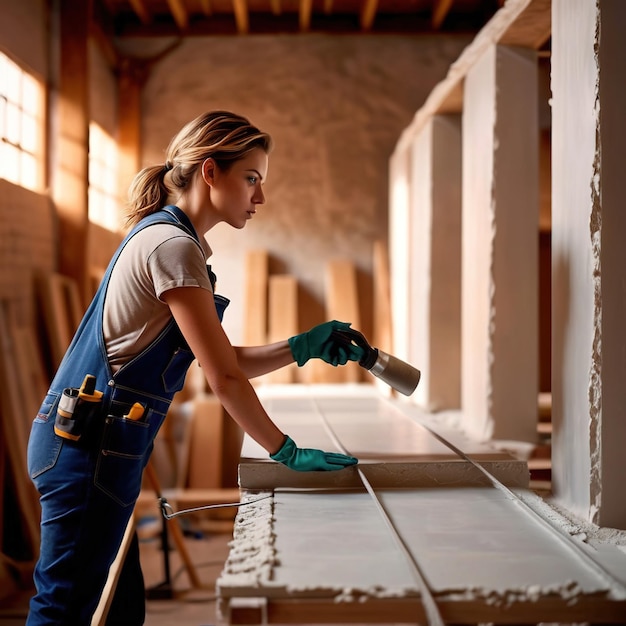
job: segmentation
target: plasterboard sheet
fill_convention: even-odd
[[[374,488],[458,486],[487,486],[491,484],[489,478],[472,463],[457,458],[446,461],[360,461],[358,465],[331,472],[298,472],[272,461],[242,461],[239,465],[239,483],[241,488],[250,490],[257,489],[291,488],[362,489],[362,482],[357,469],[363,472]],[[480,461],[481,467],[502,483],[510,487],[524,488],[528,486],[528,465],[522,461],[488,461]]]
[[[341,387],[342,392],[328,390],[328,386],[309,386],[273,387],[264,389],[260,396],[268,413],[280,428],[291,436],[300,447],[311,447],[333,452],[347,452],[355,456],[373,484],[378,487],[403,486],[433,486],[446,484],[481,485],[487,482],[480,470],[461,457],[430,430],[422,425],[414,411],[385,399],[370,385]],[[354,467],[335,472],[298,473],[269,460],[266,451],[247,435],[244,440],[239,468],[239,485],[247,490],[283,487],[361,488],[361,482]],[[526,463],[482,443],[471,441],[458,432],[449,429],[444,432],[447,440],[483,466],[499,480],[510,486],[527,487],[529,474]]]
[[[435,600],[448,603],[472,603],[474,614],[480,617],[480,606],[485,607],[485,615],[493,615],[494,607],[507,607],[514,603],[528,604],[531,616],[535,610],[540,622],[544,600],[566,608],[580,604],[583,621],[593,615],[584,601],[615,603],[602,613],[611,617],[626,616],[623,591],[589,567],[583,558],[565,542],[560,541],[533,516],[520,509],[520,503],[494,488],[447,488],[443,489],[386,490],[378,493],[385,509],[419,567]],[[273,499],[263,501],[264,512],[255,513],[252,507],[238,513],[231,554],[217,583],[220,599],[253,595],[273,599],[325,599],[331,603],[359,601],[370,599],[419,597],[419,590],[408,560],[402,552],[370,495],[366,493],[277,490]]]
[[[370,385],[343,387],[343,393],[328,391],[328,386],[315,386],[293,385],[296,389],[286,391],[284,387],[269,387],[259,391],[259,397],[267,412],[280,428],[294,439],[299,446],[320,448],[330,451],[340,451],[334,441],[335,437],[344,449],[360,459],[412,459],[416,458],[436,460],[455,458],[456,454],[419,423],[419,415],[414,408],[391,402],[383,397]],[[459,432],[450,430],[445,433],[454,445],[461,448],[470,458],[493,459],[512,459],[509,455],[486,444],[468,439]],[[245,437],[242,449],[242,459],[267,459],[267,452],[250,438]]]

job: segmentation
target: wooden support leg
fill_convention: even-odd
[[[126,528],[125,533],[120,548],[116,557],[110,568],[107,580],[97,608],[92,618],[91,626],[105,626],[108,613],[112,603],[116,588],[125,558],[135,530],[135,519],[131,516]]]

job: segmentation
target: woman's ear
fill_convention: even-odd
[[[209,157],[203,161],[202,166],[202,175],[203,179],[207,185],[211,186],[214,184],[217,167],[216,163],[213,159]]]

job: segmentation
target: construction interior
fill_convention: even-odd
[[[209,109],[228,109],[243,114],[275,138],[264,206],[243,232],[221,225],[209,233],[219,291],[232,300],[223,325],[233,344],[261,344],[284,339],[330,318],[350,321],[380,349],[420,369],[418,388],[406,397],[354,363],[335,369],[320,362],[288,367],[253,382],[271,418],[300,444],[358,456],[359,465],[332,473],[295,473],[268,459],[266,452],[236,426],[206,385],[201,369],[194,363],[156,441],[136,510],[92,624],[105,624],[126,547],[135,529],[144,543],[148,606],[181,606],[174,611],[148,611],[147,624],[487,624],[626,624],[626,412],[626,289],[624,284],[626,216],[622,207],[621,172],[626,141],[626,3],[619,0],[440,0],[287,2],[157,0],[0,1],[0,538],[0,625],[24,624],[39,545],[39,504],[26,470],[26,445],[32,420],[99,280],[124,233],[124,196],[134,174],[145,165],[162,163],[168,141],[186,121]],[[217,571],[208,580],[199,569],[202,538],[222,543]],[[165,496],[172,512],[243,500],[245,505],[164,518],[157,497]],[[205,591],[211,602],[180,602]]]

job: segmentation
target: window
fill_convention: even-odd
[[[89,129],[89,189],[88,193],[89,213],[89,220],[94,223],[113,232],[121,231],[120,214],[120,203],[118,195],[118,150],[115,141],[98,124],[91,122]]]
[[[24,70],[7,56],[0,51],[0,177],[27,188],[36,191],[42,191],[44,186],[44,129],[45,91],[42,82]]]

